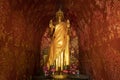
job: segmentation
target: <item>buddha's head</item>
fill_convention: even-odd
[[[63,12],[62,12],[60,8],[56,13],[56,20],[57,18],[58,22],[61,22],[63,20],[64,16]]]

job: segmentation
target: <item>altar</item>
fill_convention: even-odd
[[[68,77],[64,78],[61,76],[63,78],[54,78],[50,76],[44,77],[46,76],[33,76],[32,80],[90,80],[90,77],[86,75],[81,75],[83,74],[79,75],[68,75]]]

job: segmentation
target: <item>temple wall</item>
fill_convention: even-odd
[[[82,73],[90,75],[92,80],[120,80],[120,77],[118,76],[120,73],[120,17],[120,1],[116,0],[111,0],[107,1],[103,0],[103,1],[96,0],[92,3],[85,3],[89,5],[87,5],[83,7],[83,11],[81,10],[83,13],[82,18],[81,17],[79,14],[75,14],[76,18],[77,18],[79,27],[80,28],[78,31],[78,28],[76,29],[78,33],[79,37],[80,61],[81,67],[80,65],[81,73]],[[78,7],[74,7],[77,8],[73,10],[77,10]],[[78,10],[79,12],[77,13],[80,13],[79,9]]]
[[[27,20],[22,10],[18,9],[13,9],[13,8],[10,3],[6,0],[0,0],[0,80],[29,80],[35,72],[39,65],[39,49],[40,37],[39,30],[38,30],[30,23]]]

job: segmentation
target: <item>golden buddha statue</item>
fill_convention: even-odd
[[[70,22],[69,20],[65,21],[63,21],[64,17],[64,16],[63,12],[59,9],[58,13],[57,11],[56,14],[56,21],[54,25],[52,20],[51,19],[49,24],[51,35],[51,40],[50,51],[48,57],[47,63],[48,69],[51,65],[55,65],[56,69],[57,72],[59,67],[61,71],[62,69],[63,71],[63,66],[69,65],[69,34]]]

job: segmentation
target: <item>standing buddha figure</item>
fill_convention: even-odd
[[[56,67],[56,71],[58,71],[58,69],[63,70],[63,66],[65,66],[69,65],[69,34],[70,22],[69,20],[65,21],[63,21],[64,19],[64,15],[62,11],[61,10],[60,8],[58,12],[56,12],[56,21],[54,25],[52,20],[51,19],[49,25],[51,37],[50,52],[49,52],[47,64],[48,68],[52,65],[54,65]]]

